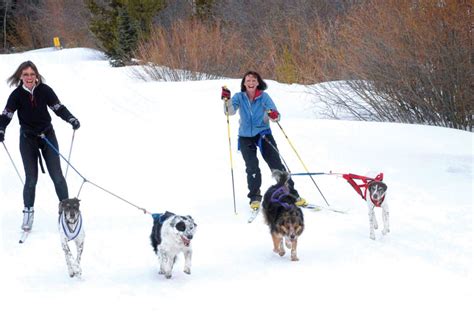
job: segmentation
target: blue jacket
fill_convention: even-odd
[[[240,119],[239,136],[244,137],[253,137],[265,130],[270,129],[269,120],[267,114],[267,110],[278,110],[270,97],[266,92],[262,92],[251,102],[245,92],[239,92],[232,97],[231,102],[234,110],[230,110],[229,114],[234,114],[239,108]]]

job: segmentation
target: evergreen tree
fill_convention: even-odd
[[[132,54],[136,47],[138,42],[138,28],[135,23],[130,17],[127,10],[124,8],[119,8],[118,11],[117,28],[118,26],[118,44],[114,55],[111,56],[112,60],[112,64],[115,66],[123,66],[127,64],[132,59]]]
[[[215,1],[213,0],[194,0],[194,6],[193,10],[194,14],[199,20],[204,21],[208,21],[213,19],[214,17],[213,6]]]
[[[91,32],[95,35],[104,51],[110,57],[112,66],[122,66],[130,63],[134,51],[140,39],[147,37],[151,28],[152,18],[156,15],[158,11],[164,8],[164,0],[115,0],[107,1],[104,5],[100,5],[94,0],[86,0],[86,4],[92,15],[90,26]]]

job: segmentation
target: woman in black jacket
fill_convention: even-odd
[[[42,155],[55,188],[59,201],[68,198],[68,189],[66,181],[62,173],[59,155],[47,143],[43,136],[58,149],[58,144],[52,124],[48,108],[52,110],[55,114],[71,124],[74,130],[80,128],[80,123],[59,100],[53,90],[47,85],[43,83],[44,79],[33,62],[27,61],[22,63],[7,81],[9,85],[18,87],[10,94],[5,108],[0,116],[0,142],[4,141],[5,130],[17,110],[20,127],[20,150],[25,172],[25,183],[23,191],[24,210],[22,229],[28,232],[32,227],[34,216],[34,205],[36,185],[38,177],[38,161],[41,165],[41,155]]]

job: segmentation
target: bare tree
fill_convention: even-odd
[[[141,62],[142,68],[134,74],[145,79],[172,81],[211,79],[222,77],[224,73],[232,72],[233,68],[240,67],[243,62],[239,45],[241,41],[237,34],[224,34],[220,25],[208,25],[197,20],[176,21],[170,30],[160,27],[153,29],[149,39],[140,43],[136,56]],[[224,36],[230,41],[226,42],[221,40]]]
[[[448,0],[436,2],[425,0],[391,0],[381,1],[373,0],[368,3],[369,7],[365,6],[351,13],[338,35],[342,43],[340,49],[332,52],[334,57],[340,59],[339,66],[343,68],[345,83],[344,88],[336,84],[325,84],[327,114],[351,114],[355,119],[414,123],[435,125],[473,131],[472,123],[474,98],[472,84],[473,72],[471,14],[470,2],[462,0]],[[355,104],[351,99],[355,94],[363,103]],[[340,92],[346,92],[346,97],[334,96]],[[316,89],[312,91],[320,97],[323,93]]]
[[[7,17],[9,16],[12,5],[12,0],[2,0],[1,4],[2,6],[1,7],[3,11],[3,49],[6,50],[7,48],[7,26],[8,22]]]

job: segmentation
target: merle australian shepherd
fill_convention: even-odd
[[[265,193],[262,205],[262,210],[266,223],[269,227],[273,242],[273,251],[283,257],[285,253],[283,239],[287,248],[291,250],[291,261],[298,261],[297,252],[297,242],[298,238],[302,233],[304,229],[304,219],[302,210],[295,205],[296,197],[289,192],[288,181],[290,175],[286,172],[278,170],[273,170],[272,175],[278,183],[269,188]]]

